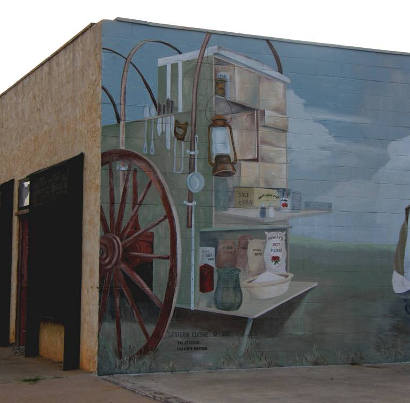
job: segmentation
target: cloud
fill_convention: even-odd
[[[311,115],[313,119],[318,120],[326,121],[327,120],[344,122],[353,123],[367,124],[372,121],[366,117],[360,116],[359,115],[345,114],[330,112],[320,108],[308,107],[307,110]]]
[[[348,137],[334,137],[323,123],[318,122],[315,117],[305,105],[305,101],[291,90],[287,91],[289,113],[292,117],[289,122],[288,145],[288,158],[290,165],[290,179],[303,179],[308,180],[312,178],[319,180],[328,180],[333,182],[346,179],[352,176],[368,178],[386,161],[386,150],[373,142],[367,141],[353,141]],[[338,120],[352,118],[351,122],[365,121],[358,116],[352,116],[327,113],[329,119]]]
[[[387,147],[376,146],[370,139],[355,143],[339,137],[335,138],[326,126],[316,121],[318,114],[314,115],[310,109],[305,107],[305,101],[289,89],[288,94],[289,115],[298,117],[290,120],[288,141],[289,153],[289,187],[302,191],[304,200],[311,200],[331,202],[333,207],[332,213],[313,217],[292,220],[293,233],[317,238],[348,242],[361,242],[393,244],[397,241],[398,233],[403,217],[404,207],[410,203],[410,135],[390,142]],[[360,117],[333,114],[322,111],[320,115],[333,119],[360,122]],[[383,138],[382,132],[377,136]]]

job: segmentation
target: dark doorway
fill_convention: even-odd
[[[30,188],[30,209],[28,225],[28,239],[29,249],[28,262],[27,327],[25,352],[26,356],[34,356],[39,354],[39,330],[41,321],[49,321],[64,325],[64,344],[63,369],[74,369],[79,367],[80,340],[81,290],[82,256],[83,175],[83,154],[33,174],[29,176]]]
[[[11,281],[12,249],[12,230],[13,220],[14,180],[12,180],[0,185],[0,346],[7,346],[9,343],[10,321],[10,303]]]
[[[17,276],[17,303],[16,326],[16,346],[25,346],[26,330],[27,297],[28,275],[27,269],[28,267],[28,214],[19,214],[19,221],[18,263]]]

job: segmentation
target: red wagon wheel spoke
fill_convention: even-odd
[[[148,340],[150,336],[145,326],[142,316],[135,303],[133,299],[132,294],[129,289],[121,272],[118,272],[117,274],[122,287],[122,289],[133,311],[134,315],[137,320],[146,339]]]
[[[169,260],[170,256],[168,255],[158,255],[146,253],[136,252],[129,252],[129,255],[138,257],[154,259],[167,260]]]
[[[141,277],[132,270],[128,265],[124,263],[122,267],[122,268],[125,273],[133,282],[136,285],[146,294],[157,307],[161,309],[162,307],[162,303],[159,299],[151,290]]]
[[[136,355],[142,355],[155,350],[163,337],[171,319],[175,305],[180,266],[179,229],[176,211],[171,199],[169,191],[163,178],[158,169],[142,155],[128,150],[112,150],[102,153],[102,166],[109,169],[102,169],[102,174],[108,175],[108,181],[102,181],[108,194],[107,217],[101,205],[100,219],[101,225],[100,252],[100,273],[101,293],[99,313],[99,330],[109,331],[110,327],[102,327],[108,305],[108,300],[112,298],[115,320],[116,348],[119,359],[123,357],[123,349],[122,330],[135,326],[141,330],[137,333],[127,332],[127,343],[131,342],[133,346],[138,345]],[[160,281],[150,273],[151,278],[162,283],[147,284],[143,273],[153,269],[161,271]],[[133,321],[121,317],[121,306],[125,302],[133,314]],[[150,192],[150,209],[143,210],[145,225],[140,225],[140,213],[147,197]],[[120,200],[117,215],[115,205],[116,191]],[[126,177],[123,171],[114,169],[116,166],[127,167]],[[155,219],[155,213],[163,210],[159,218]],[[157,307],[154,314],[149,305]],[[168,242],[167,252],[161,251]],[[161,226],[160,231],[156,228],[163,222],[167,223]],[[138,300],[142,295],[146,296],[145,300]],[[126,299],[120,298],[122,292]],[[117,186],[122,186],[119,193]],[[130,336],[138,339],[129,340]],[[143,293],[138,294],[137,289]]]
[[[121,231],[122,223],[125,209],[126,197],[127,199],[128,184],[130,175],[130,171],[128,168],[122,192],[119,209],[117,219],[115,231],[116,234],[119,234]]]
[[[136,222],[138,218],[138,214],[139,210],[142,205],[149,190],[151,186],[152,182],[150,179],[146,186],[141,197],[138,201],[133,207],[133,209],[131,213],[131,217],[129,221],[122,232],[121,233],[120,237],[123,239],[126,237],[129,231],[134,225]]]
[[[100,219],[102,228],[105,234],[110,232],[107,220],[104,213],[103,208],[104,207],[100,206]]]
[[[133,171],[133,177],[132,181],[133,185],[133,194],[132,207],[134,208],[136,205],[138,201],[138,186],[137,175],[137,171],[135,168]]]
[[[168,215],[163,215],[165,216],[161,217],[153,222],[143,229],[142,229],[138,231],[128,238],[123,241],[124,248],[130,245],[133,241],[145,233],[149,231],[157,226],[168,218]]]

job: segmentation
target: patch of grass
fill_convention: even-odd
[[[364,361],[365,361],[364,356],[361,351],[356,351],[358,352],[353,353],[350,359],[350,360],[349,364],[354,366],[355,365],[363,365]]]
[[[402,344],[400,339],[396,337],[382,336],[378,336],[376,340],[374,348],[383,358],[383,361],[390,362],[403,361],[404,357],[405,357],[405,353],[403,349]]]
[[[23,382],[31,384],[34,384],[45,378],[37,376],[35,377],[28,378],[24,378],[20,381]]]
[[[311,365],[315,366],[320,365],[327,365],[328,361],[327,354],[321,351],[317,345],[314,345],[311,351],[300,354],[297,354],[296,361],[298,366],[299,365]]]
[[[244,354],[242,357],[238,355],[239,349],[239,344],[233,343],[230,347],[226,349],[223,355],[216,364],[216,368],[222,368],[226,369],[235,368],[247,368],[251,367],[256,368],[267,368],[272,367],[277,365],[274,361],[270,355],[265,352],[261,351],[257,348],[257,339],[253,337],[249,337],[247,346]]]

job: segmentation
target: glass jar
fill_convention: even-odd
[[[240,285],[240,270],[236,268],[218,268],[217,271],[218,275],[217,284],[215,292],[214,299],[215,305],[217,309],[228,311],[238,310],[242,303],[242,293]]]

